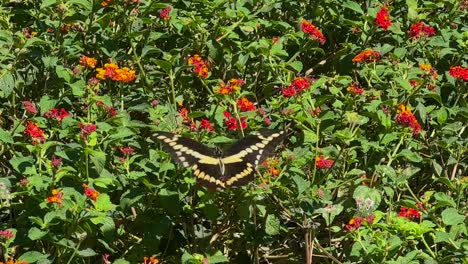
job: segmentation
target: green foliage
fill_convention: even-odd
[[[0,160],[0,262],[29,263],[302,263],[430,263],[465,263],[468,258],[467,201],[468,183],[468,92],[468,33],[466,1],[387,1],[390,24],[382,16],[383,3],[372,1],[196,1],[100,0],[1,1],[0,18]],[[208,145],[221,147],[262,128],[284,129],[289,137],[259,169],[255,181],[242,188],[215,192],[197,184],[190,171],[175,164],[152,136],[153,131],[169,131],[190,137]]]

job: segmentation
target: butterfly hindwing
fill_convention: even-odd
[[[214,149],[208,147],[194,140],[171,133],[167,132],[156,132],[155,135],[158,140],[162,143],[163,148],[167,150],[174,161],[183,166],[192,168],[193,172],[199,183],[209,187],[217,188],[216,187],[224,188],[224,183],[219,180],[219,158],[216,157]]]
[[[255,173],[255,168],[265,160],[279,143],[281,142],[285,135],[284,131],[278,130],[267,130],[265,131],[261,131],[254,135],[249,135],[233,144],[224,154],[222,161],[225,167],[225,181],[226,187],[236,187],[241,186],[253,180]]]

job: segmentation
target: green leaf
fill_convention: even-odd
[[[38,240],[45,236],[45,235],[49,233],[47,231],[43,231],[35,227],[33,227],[29,230],[28,235],[28,237],[32,240]]]
[[[275,235],[279,234],[280,230],[280,221],[276,216],[272,215],[268,215],[266,219],[265,228],[265,230],[266,234],[271,235]]]
[[[448,115],[447,111],[445,107],[441,107],[437,113],[437,122],[441,125],[445,124],[446,121],[448,117]]]
[[[110,200],[110,198],[108,194],[103,193],[98,196],[95,203],[94,204],[96,209],[100,211],[105,211],[112,210],[116,207],[115,206]]]
[[[51,109],[55,107],[57,101],[55,100],[50,99],[49,96],[44,96],[40,98],[39,104],[40,110],[42,114],[43,114]]]
[[[0,141],[5,142],[3,143],[8,143],[13,144],[14,142],[13,138],[8,131],[7,131],[2,128],[0,128]]]
[[[15,81],[13,75],[9,72],[4,73],[3,71],[1,75],[0,73],[0,88],[1,94],[0,92],[0,97],[5,98],[9,97],[13,91],[15,86]]]
[[[418,153],[411,151],[407,149],[402,149],[397,156],[398,157],[404,157],[408,160],[412,162],[418,163],[422,161],[423,161],[423,159]]]
[[[20,256],[18,259],[19,260],[25,261],[29,263],[34,263],[38,261],[48,259],[46,258],[50,255],[48,254],[43,254],[37,251],[28,251]]]
[[[303,68],[303,66],[302,62],[298,61],[294,61],[288,64],[288,66],[292,68],[297,72],[301,72]]]
[[[69,69],[66,68],[60,65],[59,64],[56,68],[56,73],[58,77],[65,80],[66,82],[70,82],[72,75]]]
[[[303,131],[304,137],[304,143],[315,143],[317,140],[318,139],[316,133],[312,131],[306,130]]]
[[[97,254],[93,249],[89,248],[86,249],[77,251],[77,253],[79,256],[86,257],[96,256]]]
[[[455,202],[451,197],[444,193],[440,192],[439,192],[435,194],[434,193],[434,198],[435,198],[437,202],[435,205],[437,208],[450,206],[451,207],[456,207],[456,203]]]
[[[446,208],[441,214],[443,223],[449,226],[452,225],[462,224],[464,221],[464,216],[459,214],[457,210],[454,208]]]
[[[303,193],[304,191],[310,187],[310,182],[307,181],[301,177],[297,175],[296,174],[293,178],[293,180],[296,184],[298,190],[297,193],[299,195]]]
[[[44,8],[51,6],[55,4],[56,4],[56,0],[43,0],[40,7],[41,9]]]
[[[223,255],[221,251],[217,251],[214,255],[210,256],[209,257],[209,263],[211,264],[220,263],[229,262],[229,258]]]
[[[124,259],[118,259],[113,262],[111,263],[116,264],[130,264],[130,262]]]
[[[156,60],[155,61],[155,62],[162,70],[168,74],[170,74],[172,71],[172,64],[170,62],[158,59]]]
[[[349,1],[345,2],[342,6],[348,8],[357,12],[358,13],[363,15],[364,13],[364,12],[359,4],[354,1]]]

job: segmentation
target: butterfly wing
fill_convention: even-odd
[[[164,149],[169,152],[173,160],[184,167],[191,167],[194,175],[199,183],[210,188],[225,188],[224,183],[219,178],[221,177],[220,164],[220,160],[215,154],[214,149],[208,147],[194,140],[175,134],[167,132],[157,132],[153,135],[161,142]]]
[[[238,187],[246,184],[254,179],[255,172],[255,168],[265,160],[275,148],[283,139],[285,136],[285,132],[280,130],[265,130],[259,132],[255,135],[249,135],[235,143],[226,151],[222,160],[225,168],[225,172],[222,176],[222,181],[224,181],[226,187]]]

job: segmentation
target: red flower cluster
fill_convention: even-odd
[[[449,74],[455,78],[457,78],[461,79],[465,81],[468,81],[468,69],[467,67],[457,66],[452,66],[454,67],[450,67]]]
[[[384,29],[385,30],[387,30],[390,25],[391,27],[390,15],[389,17],[388,8],[386,7],[381,7],[377,14],[375,21],[376,25]]]
[[[134,148],[130,147],[121,147],[119,148],[122,153],[126,155],[130,155],[134,153],[135,149],[134,151]]]
[[[60,166],[62,162],[62,158],[58,157],[55,156],[55,154],[52,158],[51,162],[52,166],[56,168]]]
[[[298,77],[294,78],[291,84],[291,85],[282,88],[281,90],[283,94],[284,97],[290,97],[300,93],[310,88],[310,84],[308,79],[303,77]]]
[[[364,89],[360,87],[356,84],[352,83],[354,84],[351,84],[351,85],[347,87],[347,91],[352,94],[357,95],[362,95],[364,91]]]
[[[168,21],[170,19],[170,15],[169,14],[172,9],[172,7],[171,6],[167,6],[166,8],[160,10],[159,13],[160,17],[165,21]]]
[[[2,237],[6,239],[10,239],[14,237],[14,233],[10,230],[6,229],[8,230],[0,230],[0,237]]]
[[[418,38],[424,36],[430,36],[435,35],[435,29],[432,27],[428,25],[425,25],[425,23],[421,21],[417,23],[410,26],[410,28],[409,35],[413,38]]]
[[[43,116],[54,119],[58,121],[61,121],[66,117],[70,115],[64,108],[59,109],[55,108],[52,109],[47,112],[43,114],[45,115]]]
[[[238,128],[238,123],[236,118],[232,116],[231,112],[225,111],[223,113],[225,117],[225,121],[224,122],[229,130],[237,130]],[[243,129],[247,128],[247,124],[245,121],[247,117],[240,117],[240,124],[242,129]]]
[[[305,20],[301,22],[301,30],[313,38],[319,41],[319,42],[322,46],[326,41],[326,39],[322,32],[315,26],[310,22]]]
[[[415,220],[420,219],[421,215],[419,211],[415,209],[411,208],[409,208],[402,206],[398,215],[399,217],[403,217],[411,220]]]
[[[88,135],[95,131],[96,131],[96,124],[87,124],[85,125],[81,123],[80,122],[79,127],[81,130],[81,135],[80,135],[83,140],[85,140]]]
[[[45,141],[44,131],[41,129],[37,123],[30,121],[28,121],[27,124],[25,131],[24,129],[24,134],[29,135],[33,140],[33,142],[31,143],[35,144],[39,142],[42,143]]]
[[[119,68],[119,66],[115,63],[106,63],[103,68],[97,68],[96,71],[97,71],[96,78],[103,80],[107,79],[111,79],[111,80],[120,82],[127,83],[131,82],[135,80],[137,76],[135,73],[135,70],[129,70],[131,69],[127,67]]]
[[[97,63],[97,60],[95,58],[89,57],[83,55],[80,59],[80,65],[81,65],[86,68],[87,67],[92,68],[94,69]]]
[[[217,93],[223,95],[227,95],[233,93],[231,92],[236,92],[240,90],[240,87],[245,84],[245,81],[241,79],[231,78],[233,79],[229,80],[228,84],[222,83],[220,85],[216,90],[215,88],[215,93]]]
[[[214,132],[214,128],[213,124],[209,122],[209,120],[202,118],[200,121],[199,129],[204,129],[210,132]]]
[[[381,58],[379,57],[381,56],[380,52],[372,50],[373,49],[369,49],[361,52],[352,59],[353,64],[354,63],[369,62],[374,62]]]
[[[325,158],[324,156],[317,156],[315,159],[315,164],[317,168],[321,169],[328,168],[326,169],[331,168],[334,163],[334,160]]]
[[[85,195],[94,201],[96,201],[100,194],[100,193],[93,188],[91,188],[86,184],[85,183],[81,186],[83,186]]]
[[[189,65],[194,65],[194,71],[200,76],[204,78],[207,78],[209,71],[209,69],[205,61],[197,54],[194,55],[188,58],[188,61]]]
[[[30,101],[24,101],[22,102],[24,107],[26,111],[32,114],[37,114],[37,109],[34,103]]]
[[[413,135],[416,136],[419,134],[422,129],[421,125],[419,123],[409,107],[405,106],[404,104],[400,104],[399,107],[400,108],[397,112],[396,121],[401,124],[403,124],[410,127],[413,131]]]
[[[47,203],[57,203],[60,207],[62,204],[62,202],[63,192],[56,189],[53,189],[52,192],[52,196],[48,197],[47,199]]]
[[[243,97],[238,100],[237,99],[237,104],[242,112],[249,111],[255,111],[256,109],[254,104],[245,97]]]
[[[375,214],[371,214],[365,218],[361,217],[357,217],[350,219],[348,223],[345,227],[348,231],[353,231],[359,229],[359,228],[362,224],[362,223],[366,222],[370,224],[372,224],[375,218]]]

